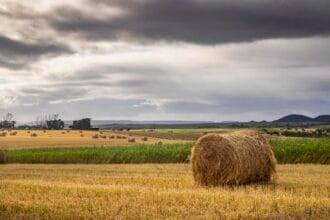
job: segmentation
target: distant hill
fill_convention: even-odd
[[[272,122],[290,123],[301,123],[306,122],[330,122],[330,115],[321,115],[315,118],[313,118],[303,115],[296,114],[292,114],[283,117],[277,120],[276,120]]]
[[[290,115],[288,115],[283,117],[279,119],[274,121],[275,122],[294,123],[301,122],[314,122],[314,119],[310,117],[304,115],[292,114]]]
[[[321,115],[315,118],[314,117],[314,121],[321,122],[330,122],[330,115]]]

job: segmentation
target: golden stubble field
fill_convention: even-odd
[[[0,136],[0,149],[10,149],[29,148],[70,147],[83,147],[106,146],[131,146],[137,144],[154,144],[159,142],[166,143],[173,143],[182,142],[179,140],[172,140],[164,139],[153,137],[147,137],[147,141],[142,140],[144,136],[131,134],[127,132],[125,133],[120,133],[109,131],[104,131],[100,132],[96,131],[54,131],[48,130],[44,131],[40,130],[36,131],[24,131],[20,130],[14,136],[9,134],[16,131],[6,132],[7,136]],[[130,142],[127,140],[134,138],[135,142]],[[94,135],[98,135],[98,138],[93,138]],[[37,135],[34,137],[30,136],[33,134]],[[109,137],[114,136],[114,139]],[[119,135],[122,138],[118,138]]]
[[[276,184],[233,187],[204,188],[195,185],[192,178],[191,172],[187,164],[169,164],[165,165],[155,164],[133,165],[14,165],[0,165],[0,219],[14,218],[47,219],[51,218],[70,219],[101,219],[162,219],[166,218],[177,219],[259,218],[288,219],[330,219],[330,165],[278,165],[279,180]]]

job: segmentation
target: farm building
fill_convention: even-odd
[[[89,118],[83,118],[85,119],[77,120],[73,121],[72,129],[79,130],[88,130],[92,129],[91,123],[91,119]]]

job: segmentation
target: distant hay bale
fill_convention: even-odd
[[[38,135],[35,133],[33,133],[29,136],[33,137],[37,137]]]
[[[123,138],[119,135],[117,135],[116,137],[117,139],[121,139]]]
[[[98,136],[100,135],[96,134],[91,137],[94,139],[98,139],[100,137]]]
[[[12,136],[16,136],[18,132],[16,131],[12,132],[10,132],[11,137]]]
[[[2,164],[6,162],[6,159],[4,151],[0,149],[0,164]]]
[[[135,138],[130,138],[129,137],[128,142],[133,143],[136,141]]]
[[[148,141],[148,137],[144,137],[143,136],[142,141]]]
[[[127,139],[127,137],[125,136],[120,137],[123,139]]]
[[[224,134],[209,134],[198,139],[192,150],[191,163],[194,179],[198,184],[206,186],[231,185],[247,184],[257,182],[269,182],[276,177],[276,160],[272,150],[266,139],[261,134],[247,131],[243,131]]]
[[[6,137],[7,136],[7,132],[1,132],[0,135],[0,137]]]
[[[84,137],[84,135],[82,134],[80,134],[80,137]]]
[[[106,139],[108,137],[105,135],[100,135],[99,137],[103,139]]]
[[[116,136],[112,135],[108,138],[113,139],[115,139],[115,137]]]

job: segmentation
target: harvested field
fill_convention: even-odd
[[[129,132],[123,132],[121,133],[127,134],[127,133],[139,136],[145,136],[162,139],[173,140],[177,140],[194,141],[196,140],[207,133],[227,133],[233,131],[232,129],[210,129],[206,128],[204,129],[159,129],[149,130],[151,129],[143,130],[133,130]]]
[[[164,141],[166,143],[176,143],[181,141],[176,141],[157,138],[149,138],[148,141],[142,141],[138,135],[136,138],[136,143],[128,142],[127,139],[122,138],[118,139],[118,138],[111,139],[110,137],[116,135],[116,133],[108,131],[102,131],[103,135],[96,131],[84,131],[81,133],[78,131],[65,132],[61,131],[45,131],[40,130],[38,131],[17,131],[17,134],[14,136],[7,135],[0,138],[0,149],[15,149],[26,148],[59,147],[78,147],[113,146],[130,146],[136,144],[140,142],[146,143],[153,144],[160,141]],[[35,134],[37,135],[31,138],[31,134]],[[93,138],[93,136],[98,136],[98,138]]]
[[[134,217],[136,219],[161,219],[165,218],[178,219],[200,218],[204,219],[235,218],[311,219],[328,219],[330,215],[330,167],[326,165],[278,165],[279,181],[274,185],[255,185],[235,187],[223,187],[207,188],[195,186],[189,166],[184,164],[170,164],[164,165],[150,164],[148,165],[0,165],[0,219],[15,218],[35,218],[44,219],[55,218],[108,219],[112,218],[125,219]]]

